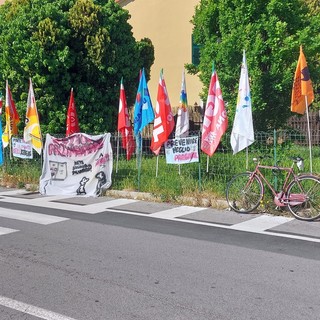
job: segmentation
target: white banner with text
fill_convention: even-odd
[[[165,144],[166,163],[171,164],[183,164],[195,162],[199,162],[199,150],[198,143],[199,145],[199,140],[198,136],[193,136],[189,137],[172,139],[167,140]]]
[[[109,188],[112,182],[111,178],[112,174],[113,158],[110,140],[110,133],[92,136],[82,133],[77,133],[65,138],[56,138],[47,133],[46,138],[46,142],[44,152],[44,160],[42,172],[40,179],[40,193],[48,195],[71,195],[94,196],[99,196],[103,190]]]

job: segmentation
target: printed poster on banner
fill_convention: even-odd
[[[65,138],[56,138],[47,133],[46,138],[46,142],[44,152],[44,162],[42,172],[40,179],[40,193],[46,195],[64,195],[87,196],[100,196],[103,190],[109,188],[112,182],[112,176],[113,156],[110,141],[110,133],[92,136],[82,133],[75,133]]]
[[[166,163],[171,164],[183,164],[195,162],[199,162],[199,153],[198,142],[199,144],[198,136],[193,136],[189,137],[183,138],[170,139],[165,143],[165,147]]]
[[[33,152],[32,145],[28,142],[26,142],[22,139],[17,138],[13,138],[11,139],[12,143],[12,153],[14,157],[25,159],[33,159]]]

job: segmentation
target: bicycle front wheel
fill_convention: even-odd
[[[247,172],[246,173],[242,173],[235,176],[231,179],[227,186],[226,193],[226,199],[230,208],[235,211],[239,213],[247,213],[251,212],[257,208],[260,204],[263,197],[264,192],[263,185],[260,179],[255,175],[251,178],[251,173]]]
[[[287,194],[288,200],[288,207],[293,216],[300,220],[311,221],[318,219],[320,216],[320,180],[316,177],[311,175],[308,175],[297,178],[299,179],[290,183]]]

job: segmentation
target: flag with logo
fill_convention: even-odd
[[[29,83],[29,89],[27,101],[27,105],[25,125],[24,132],[24,141],[26,142],[30,142],[32,146],[37,152],[39,154],[41,154],[42,148],[42,138],[39,120],[36,104],[34,92],[32,82],[30,78]]]
[[[182,80],[180,98],[180,105],[178,109],[176,127],[175,135],[177,138],[180,137],[184,137],[188,136],[189,132],[189,114],[188,110],[187,93],[186,88],[185,73],[183,69],[182,76]]]
[[[231,137],[231,144],[234,154],[244,149],[250,145],[254,142],[254,136],[252,116],[252,110],[250,90],[247,65],[245,51],[243,51],[243,59],[241,67],[241,71],[239,85],[237,103],[235,117],[232,130]]]
[[[13,101],[11,92],[8,83],[8,81],[6,81],[6,97],[5,110],[5,114],[6,124],[5,129],[2,135],[3,147],[4,148],[8,146],[10,142],[12,135],[17,135],[18,133],[18,128],[17,126],[20,120],[14,101]]]
[[[202,129],[201,150],[209,156],[212,156],[216,150],[220,142],[221,138],[227,129],[228,124],[228,120],[226,111],[218,78],[217,72],[216,72],[213,63],[211,79],[209,87],[205,111]]]
[[[291,111],[296,113],[303,114],[305,113],[306,107],[310,105],[314,100],[314,94],[311,80],[305,56],[302,49],[302,46],[300,46],[300,53],[297,66],[296,68],[292,91],[291,106]]]
[[[156,110],[151,145],[151,150],[157,155],[159,154],[161,146],[166,142],[174,127],[174,119],[172,111],[165,82],[163,75],[163,70],[161,70],[160,75],[158,87],[157,100]]]
[[[148,88],[146,80],[144,68],[141,73],[140,78],[134,109],[134,132],[135,136],[138,136],[139,132],[142,133],[143,129],[151,122],[154,120],[154,111],[152,105]]]
[[[120,93],[119,105],[118,122],[118,130],[121,134],[122,138],[122,146],[126,151],[126,156],[127,160],[130,160],[131,156],[133,153],[135,149],[135,145],[133,137],[133,132],[131,123],[129,117],[126,98],[125,93],[123,82],[121,78]]]
[[[73,91],[73,87],[71,90],[68,108],[67,112],[66,127],[66,136],[69,136],[75,133],[79,133],[80,131],[77,114],[76,109],[75,101]]]

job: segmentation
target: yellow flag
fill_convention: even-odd
[[[39,121],[35,98],[31,79],[30,78],[28,97],[27,102],[26,121],[24,131],[24,141],[26,142],[30,142],[35,150],[40,154],[41,154],[42,146],[42,139]]]
[[[314,94],[311,80],[307,64],[306,59],[302,50],[302,46],[300,46],[300,53],[298,62],[295,74],[292,91],[291,106],[291,111],[301,114],[304,114],[307,106],[309,106],[314,100]]]
[[[18,133],[18,129],[17,125],[20,121],[19,116],[16,109],[15,104],[12,98],[11,92],[8,83],[8,81],[6,81],[6,97],[5,112],[6,124],[5,129],[2,136],[3,146],[4,148],[9,145],[10,141],[12,135],[17,135]]]

